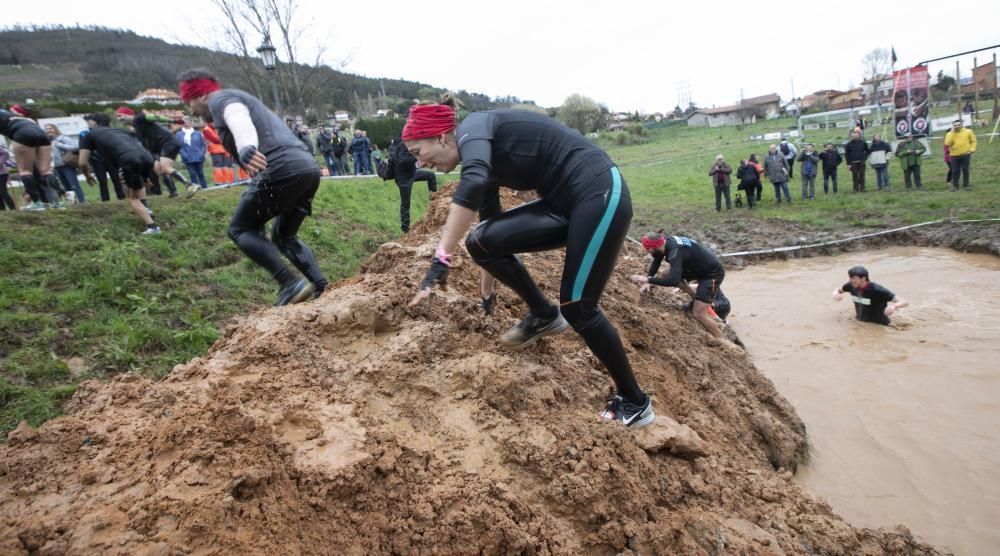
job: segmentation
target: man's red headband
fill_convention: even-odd
[[[19,105],[15,104],[10,107],[10,111],[19,115],[26,118],[29,114],[26,109]]]
[[[448,105],[436,104],[430,105],[419,105],[411,107],[409,119],[403,129],[402,140],[413,140],[434,137],[448,132],[456,128],[455,110]]]
[[[666,237],[661,237],[658,239],[653,239],[646,237],[642,237],[642,244],[645,249],[657,249],[665,245],[666,241]]]
[[[135,112],[130,108],[126,107],[120,107],[116,110],[116,114],[120,115],[129,116],[134,116]]]
[[[207,78],[200,78],[181,82],[179,86],[181,101],[188,102],[192,99],[207,95],[216,91],[221,90],[221,86],[215,79]]]

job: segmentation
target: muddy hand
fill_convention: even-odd
[[[429,296],[434,285],[439,284],[443,289],[447,289],[447,279],[450,268],[450,257],[442,257],[436,256],[432,259],[432,263],[423,281],[420,289],[410,302],[408,306],[412,307],[420,303]]]

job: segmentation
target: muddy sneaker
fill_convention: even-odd
[[[502,345],[515,351],[523,350],[536,342],[543,337],[557,334],[563,332],[569,325],[558,310],[553,318],[547,319],[538,318],[530,313],[516,325],[512,327],[502,335],[501,340]]]
[[[637,429],[651,424],[655,419],[655,414],[652,408],[651,399],[647,394],[644,405],[636,405],[629,402],[617,394],[614,394],[603,411],[599,414],[599,418],[604,422],[619,421],[628,429]]]
[[[314,287],[307,279],[302,279],[289,286],[284,287],[279,290],[277,299],[276,306],[282,306],[299,303],[310,298],[314,291]]]
[[[198,192],[200,188],[197,184],[192,184],[187,187],[186,199],[187,198],[189,199],[195,196]]]
[[[46,206],[42,203],[38,202],[32,202],[22,208],[26,211],[42,211],[46,210]]]

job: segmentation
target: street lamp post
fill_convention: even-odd
[[[269,36],[265,35],[263,44],[256,50],[261,56],[264,67],[268,74],[271,83],[274,100],[274,105],[275,113],[280,116],[281,112],[280,100],[277,87],[275,74],[276,66],[276,48],[271,44]]]

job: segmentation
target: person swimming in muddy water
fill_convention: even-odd
[[[640,287],[640,293],[648,292],[652,285],[675,287],[689,294],[693,300],[692,312],[695,318],[709,333],[718,338],[723,338],[724,334],[709,309],[715,305],[717,315],[724,320],[731,307],[729,301],[721,292],[720,286],[725,276],[724,268],[718,258],[708,249],[690,238],[679,236],[665,236],[663,229],[643,235],[642,245],[653,258],[652,262],[646,275],[632,275],[631,280]],[[664,259],[670,264],[667,276],[658,277],[657,273]],[[689,282],[697,282],[697,289],[693,288]]]
[[[849,281],[833,292],[833,300],[840,301],[845,293],[849,293],[855,305],[857,319],[861,321],[889,325],[890,321],[889,317],[899,309],[907,306],[908,302],[881,285],[870,281],[867,269],[862,266],[855,266],[848,270]]]
[[[528,315],[502,335],[501,344],[516,351],[528,347],[543,337],[559,333],[572,326],[612,376],[616,390],[599,416],[605,422],[618,421],[631,430],[648,425],[655,420],[651,398],[638,385],[618,333],[599,308],[599,300],[617,261],[633,214],[628,187],[608,155],[577,132],[547,116],[520,110],[475,111],[457,125],[455,100],[447,94],[439,104],[413,106],[402,136],[408,150],[426,168],[449,172],[462,163],[460,182],[453,195],[442,236],[423,283],[409,305],[414,306],[428,297],[435,284],[445,285],[457,244],[479,211],[480,223],[467,237],[465,246],[475,262],[490,275],[481,282],[481,296],[487,301],[493,296],[494,277],[515,291],[528,305]],[[559,249],[565,247],[565,260],[560,289],[560,305],[552,304],[543,294],[516,254]],[[517,190],[536,190],[540,198],[503,212],[498,184]]]

